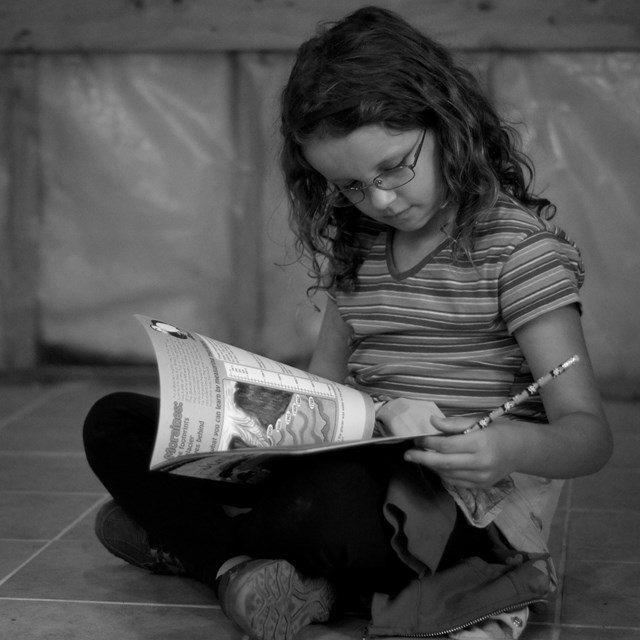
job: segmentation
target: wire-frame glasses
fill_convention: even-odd
[[[387,191],[391,191],[407,184],[415,177],[415,173],[414,169],[419,157],[424,141],[426,133],[426,129],[424,129],[421,136],[412,162],[408,164],[401,164],[391,169],[382,172],[375,177],[369,185],[340,187],[336,185],[332,185],[327,196],[329,206],[336,207],[345,207],[361,203],[365,198],[365,191],[371,187]]]

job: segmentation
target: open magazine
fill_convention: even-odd
[[[161,469],[185,475],[235,482],[258,483],[268,472],[268,461],[276,456],[309,454],[349,447],[396,443],[412,438],[404,437],[374,437],[375,405],[371,397],[351,387],[336,383],[269,359],[149,317],[137,315],[153,345],[158,366],[160,386],[160,414],[156,440],[151,461],[151,469]],[[435,404],[425,402],[425,408],[441,415]]]
[[[269,475],[269,463],[280,456],[314,454],[351,447],[392,444],[412,440],[416,436],[375,437],[375,402],[368,394],[235,347],[145,316],[137,315],[152,342],[158,366],[160,385],[160,407],[158,427],[150,468],[194,477],[246,484],[259,483]],[[473,524],[485,527],[500,510],[502,502],[514,489],[513,479],[507,477],[489,489],[471,490],[442,483]],[[435,403],[421,400],[427,415],[443,415]]]

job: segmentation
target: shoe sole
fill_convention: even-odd
[[[255,640],[292,640],[303,627],[314,622],[324,622],[329,619],[335,599],[334,591],[330,583],[324,578],[308,578],[299,574],[291,564],[283,560],[266,561],[260,566],[255,566],[255,561],[245,568],[239,570],[230,582],[223,597],[222,607],[226,614]]]

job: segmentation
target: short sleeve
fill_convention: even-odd
[[[579,249],[567,239],[560,237],[549,231],[538,231],[527,236],[517,244],[506,261],[501,272],[499,283],[501,314],[510,333],[532,320],[558,308],[572,304],[581,305],[579,292],[584,280],[584,271]]]

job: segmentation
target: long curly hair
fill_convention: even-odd
[[[362,126],[375,125],[398,131],[426,128],[434,133],[444,189],[444,201],[455,206],[457,211],[452,235],[458,251],[469,253],[474,222],[480,213],[492,207],[502,192],[514,198],[541,217],[553,217],[556,208],[547,200],[531,192],[534,176],[533,164],[520,149],[520,139],[516,130],[501,119],[472,74],[457,63],[446,49],[414,28],[396,13],[380,8],[365,6],[337,22],[320,24],[317,34],[300,47],[289,78],[281,97],[281,130],[283,142],[280,159],[290,203],[290,219],[300,257],[309,257],[315,284],[309,290],[326,289],[353,290],[365,249],[362,242],[363,229],[374,224],[354,207],[334,208],[327,203],[327,181],[305,161],[303,145],[314,139],[345,136]]]

